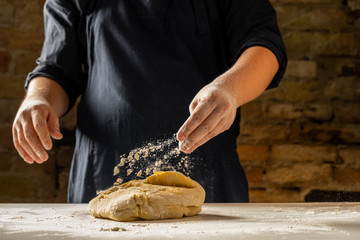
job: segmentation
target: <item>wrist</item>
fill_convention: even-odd
[[[51,79],[43,77],[39,77],[32,79],[27,90],[24,101],[31,100],[37,100],[49,105],[55,112],[59,116],[63,115],[67,109],[68,103],[68,99],[66,94],[62,87],[57,83]]]

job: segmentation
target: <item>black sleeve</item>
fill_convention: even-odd
[[[84,49],[79,39],[80,10],[80,5],[78,1],[74,0],[47,0],[44,6],[44,29],[45,37],[41,54],[37,61],[37,67],[28,76],[26,80],[25,89],[27,89],[29,82],[35,77],[43,76],[52,79],[61,85],[67,94],[69,101],[69,109],[73,106],[76,99],[81,93],[84,82],[85,75],[82,70],[82,65],[84,62]]]
[[[224,30],[228,51],[230,64],[233,65],[242,53],[248,48],[254,46],[262,46],[267,48],[273,52],[277,59],[279,64],[279,69],[276,75],[268,87],[268,89],[278,86],[281,79],[284,74],[286,68],[287,62],[286,50],[277,25],[276,13],[268,0],[222,0],[222,6]]]

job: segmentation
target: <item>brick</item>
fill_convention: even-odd
[[[0,151],[0,172],[7,172],[11,170],[13,165],[14,159],[13,154],[14,156],[14,153],[10,151]]]
[[[358,77],[340,77],[335,79],[331,79],[330,83],[324,86],[322,96],[323,94],[323,99],[333,100],[337,100],[340,99],[343,101],[360,101],[360,82]]]
[[[15,8],[11,1],[7,0],[3,0],[1,1],[0,2],[0,27],[3,28],[10,27],[13,25],[14,19],[14,12]]]
[[[0,73],[7,73],[9,71],[9,67],[11,62],[11,57],[10,53],[9,53],[6,51],[0,51]]]
[[[317,76],[317,63],[314,61],[301,61],[289,60],[288,63],[287,68],[285,74],[286,77],[290,77],[309,78],[313,78]]]
[[[21,101],[17,100],[0,99],[0,124],[12,124],[16,114]]]
[[[342,4],[342,0],[271,0],[269,1],[273,4],[279,4],[294,3],[299,5],[300,4],[327,4],[325,5],[334,4],[340,5]]]
[[[33,71],[36,66],[36,60],[39,56],[39,52],[25,52],[16,56],[15,67],[15,74],[20,75],[24,75],[24,79],[26,77],[29,72]]]
[[[24,77],[4,76],[2,76],[0,82],[0,98],[4,98],[19,99],[23,97],[25,93],[24,87],[25,79]]]
[[[281,141],[285,141],[287,138],[288,133],[287,128],[287,127],[281,124],[276,125],[278,124],[262,123],[264,124],[241,124],[240,129],[240,134],[238,138],[238,143],[241,144],[263,144],[276,142]]]
[[[43,0],[37,0],[27,1],[24,5],[24,3],[18,0],[17,0],[16,3],[15,21],[16,28],[26,31],[30,31],[28,30],[34,31],[34,30],[39,32],[43,31],[43,5],[45,1]]]
[[[336,150],[335,146],[318,146],[310,145],[288,144],[283,145],[276,145],[272,146],[270,154],[271,159],[277,162],[280,161],[299,162],[303,161],[322,162],[336,162]]]
[[[38,197],[37,201],[40,202],[44,202],[48,203],[49,202],[53,202],[54,198],[56,197],[55,192],[56,194],[56,180],[55,175],[40,175],[36,177],[37,183],[38,193]]]
[[[25,173],[29,176],[50,175],[55,175],[56,172],[55,163],[54,157],[52,153],[49,153],[49,159],[45,162],[41,164],[33,163],[34,164],[30,164],[26,163],[16,152],[16,158],[14,162],[15,167],[15,171],[19,173]]]
[[[288,78],[284,78],[281,83],[279,87],[270,94],[263,94],[258,100],[269,101],[292,102],[306,102],[315,101],[318,99],[322,99],[323,93],[322,87],[322,83],[318,81],[302,81],[292,80]]]
[[[334,174],[336,181],[340,183],[341,184],[347,185],[351,185],[356,184],[360,182],[360,169],[356,169],[348,167],[349,168],[342,168],[338,167],[340,168],[335,168]]]
[[[264,169],[262,167],[258,167],[246,166],[248,167],[244,167],[244,169],[248,182],[262,182],[264,174]]]
[[[348,0],[347,3],[351,10],[351,11],[355,11],[360,10],[360,1],[358,0]]]
[[[360,50],[359,37],[355,33],[349,32],[305,32],[291,31],[287,31],[282,34],[285,43],[287,47],[287,51],[295,53],[300,56],[303,55],[304,57],[311,58],[321,55],[337,55],[356,56],[360,55]]]
[[[71,110],[64,116],[60,118],[60,124],[61,128],[70,129],[75,129],[76,125],[76,121],[78,101],[77,102]]]
[[[290,143],[302,143],[306,142],[306,138],[304,134],[303,127],[303,121],[293,121],[288,127],[289,135],[287,139],[287,142]]]
[[[307,118],[318,121],[330,121],[333,115],[332,107],[328,105],[322,104],[308,104],[304,106],[300,105],[288,104],[278,104],[269,106],[268,111],[268,118],[282,119],[291,120],[302,118]]]
[[[345,166],[347,166],[355,168],[360,168],[360,147],[358,146],[352,146],[354,147],[349,146],[344,148],[339,149],[339,155],[340,157],[343,161]]]
[[[331,106],[330,105],[322,104],[310,104],[304,109],[303,113],[304,117],[314,120],[319,121],[328,121],[332,119],[333,115],[333,111]]]
[[[263,162],[267,160],[269,156],[269,146],[265,145],[238,145],[237,147],[237,151],[239,158],[239,159],[241,162],[246,161],[261,161]]]
[[[55,194],[55,198],[53,200],[54,203],[67,203],[67,191],[63,190],[56,190]]]
[[[243,123],[250,122],[255,122],[264,121],[264,116],[263,112],[265,111],[265,107],[263,103],[255,100],[246,104],[241,107],[241,120]]]
[[[65,146],[58,146],[56,152],[55,156],[56,160],[56,164],[58,167],[65,168],[69,168],[71,165],[74,149],[73,147]]]
[[[249,197],[250,203],[277,203],[298,202],[303,202],[303,199],[300,193],[301,192],[297,190],[277,189],[250,189],[249,192]]]
[[[303,110],[301,106],[296,106],[292,104],[275,104],[277,105],[273,105],[269,106],[268,111],[268,117],[271,118],[280,119],[284,119],[291,120],[301,118],[303,114]]]
[[[323,125],[306,124],[304,127],[304,133],[306,141],[317,142],[321,142],[330,144],[356,144],[360,143],[360,124],[321,124]]]
[[[326,79],[331,79],[340,77],[359,76],[360,74],[360,59],[354,58],[349,58],[345,56],[339,57],[340,56],[332,57],[323,57],[323,56],[317,59],[318,69],[318,76],[322,78],[321,79],[325,80]]]
[[[10,150],[14,149],[13,145],[12,136],[12,125],[10,124],[1,124],[0,127],[0,150]]]
[[[360,123],[360,104],[356,103],[348,103],[344,104],[343,102],[339,102],[339,103],[334,104],[334,118],[333,122],[336,123],[352,123],[357,124],[355,123]]]
[[[360,18],[358,18],[354,23],[354,28],[356,29],[360,29]]]
[[[29,177],[25,176],[0,175],[0,190],[1,188],[0,196],[6,196],[11,198],[9,199],[16,198],[20,198],[24,199],[29,198],[36,198],[38,193],[38,189],[37,186],[38,186],[35,179],[27,178]]]
[[[296,164],[289,167],[282,167],[267,169],[265,182],[266,181],[273,183],[281,184],[283,186],[296,186],[300,185],[305,186],[310,186],[315,183],[320,185],[327,184],[332,181],[332,170],[330,165],[320,164]]]
[[[67,191],[68,183],[70,168],[66,168],[62,170],[59,174],[58,180],[59,190]]]
[[[6,48],[11,51],[17,50],[34,51],[40,51],[42,47],[44,36],[43,32],[39,32],[38,30],[26,31],[20,29],[12,28],[9,29],[5,28],[0,28],[0,36],[2,36],[0,39],[0,45],[4,48]]]
[[[346,11],[343,7],[339,9],[339,6],[329,6],[319,7],[318,5],[302,4],[295,5],[280,5],[275,8],[277,15],[278,19],[279,27],[284,30],[296,30],[300,31],[309,30],[339,30],[347,28],[348,24],[348,16]]]

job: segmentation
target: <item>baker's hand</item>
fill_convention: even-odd
[[[212,138],[229,129],[235,119],[237,107],[235,98],[226,88],[216,84],[209,84],[199,91],[198,93],[192,101],[189,107],[190,112],[190,116],[179,130],[177,136],[180,150],[186,153],[190,153],[200,146],[202,145]]]
[[[12,129],[14,145],[20,155],[27,163],[31,164],[35,162],[39,164],[42,163],[48,159],[48,155],[46,151],[52,149],[52,142],[51,138],[58,139],[62,138],[59,128],[59,120],[57,115],[46,100],[40,97],[27,97],[23,102],[20,107],[15,118]]]

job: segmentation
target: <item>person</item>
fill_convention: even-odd
[[[13,142],[20,156],[29,164],[45,162],[48,158],[46,151],[52,149],[52,139],[62,139],[58,119],[72,108],[77,98],[81,96],[77,112],[76,142],[70,173],[68,191],[68,203],[87,202],[96,195],[96,191],[110,187],[114,183],[113,170],[121,155],[151,139],[157,139],[176,132],[179,146],[184,153],[190,154],[196,163],[190,177],[199,182],[206,189],[206,202],[249,202],[247,181],[236,152],[236,139],[239,133],[240,106],[254,99],[267,89],[276,87],[284,73],[287,61],[285,47],[278,29],[275,11],[268,0],[131,0],[109,0],[105,1],[89,0],[47,0],[44,6],[45,38],[41,55],[37,61],[37,67],[28,75],[25,86],[26,94],[13,123]]]

